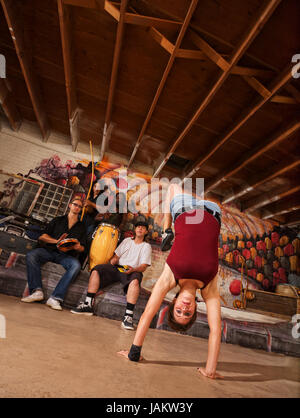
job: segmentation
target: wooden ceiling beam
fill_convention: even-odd
[[[124,21],[126,24],[130,24],[134,25],[158,28],[175,28],[182,26],[182,21],[177,21],[148,16],[137,13],[125,12],[124,17]],[[109,0],[105,0],[104,4],[104,8],[115,20],[119,21],[120,17],[120,10],[119,8],[120,4],[113,2]]]
[[[282,226],[290,226],[295,225],[295,226],[300,224],[300,213],[299,209],[298,211],[296,210],[291,213],[286,215],[285,218],[284,222],[282,222]]]
[[[145,26],[148,26],[162,28],[176,28],[182,26],[182,22],[180,21],[176,21],[158,18],[154,17],[146,16],[134,13],[130,13],[128,11],[125,15],[125,23],[130,24]]]
[[[300,159],[286,165],[285,166],[278,169],[276,168],[272,173],[261,179],[257,181],[253,180],[248,183],[250,184],[245,187],[228,196],[227,196],[222,200],[222,204],[226,204],[239,198],[250,192],[261,185],[275,178],[280,176],[289,171],[297,167],[300,163]]]
[[[289,84],[285,86],[285,90],[291,94],[298,103],[300,103],[300,93],[293,85],[289,83]]]
[[[125,23],[125,15],[127,7],[128,0],[122,0],[121,3],[119,15],[115,45],[113,58],[112,69],[107,102],[105,117],[103,132],[101,148],[100,152],[99,161],[102,161],[106,151],[107,147],[107,131],[111,123],[111,118],[116,86],[119,67],[120,56],[122,47],[124,33]],[[105,1],[105,5],[110,2]]]
[[[80,114],[77,102],[76,86],[74,64],[72,49],[71,24],[71,12],[69,7],[63,4],[63,0],[57,0],[59,18],[63,58],[64,66],[65,82],[70,129],[72,149],[75,153],[80,139],[79,124],[79,114]]]
[[[190,130],[193,125],[209,104],[229,76],[232,69],[244,54],[247,49],[256,37],[270,17],[280,2],[280,0],[271,0],[260,10],[259,15],[247,31],[232,55],[231,59],[229,61],[229,65],[226,70],[223,70],[221,75],[219,75],[207,95],[189,121],[183,130],[173,143],[173,144],[165,155],[162,161],[155,170],[154,177],[156,177],[161,171],[175,150]]]
[[[175,45],[171,42],[162,34],[156,29],[152,27],[149,29],[149,33],[152,38],[163,48],[171,55],[173,53]]]
[[[119,22],[120,18],[120,9],[110,1],[106,0],[104,2],[104,10],[110,14],[113,18]],[[124,20],[124,17],[125,11],[122,16],[122,20]]]
[[[47,141],[50,133],[50,127],[46,112],[44,108],[37,78],[30,63],[28,53],[24,45],[23,25],[18,14],[17,8],[18,4],[12,0],[1,0],[2,5],[6,20],[16,51],[22,72],[27,88],[38,124],[42,134],[43,141]]]
[[[264,70],[254,69],[247,67],[235,66],[232,70],[230,74],[241,75],[243,79],[263,97],[266,98],[271,94],[266,87],[253,76],[259,76],[268,77],[275,72]],[[228,63],[225,58],[225,56],[220,54],[216,51],[203,39],[195,32],[191,30],[190,34],[190,38],[195,45],[212,61],[220,68],[225,72],[228,67]],[[298,104],[297,100],[293,98],[288,96],[276,95],[270,100],[273,102],[287,104]]]
[[[190,21],[199,1],[197,0],[192,0],[179,33],[175,44],[166,66],[158,87],[145,119],[137,140],[131,155],[128,164],[128,168],[132,163],[137,151],[142,142],[146,129],[151,118],[167,79],[172,68],[178,51],[190,22]]]
[[[229,128],[223,137],[217,140],[212,146],[209,151],[196,162],[193,167],[189,172],[184,174],[184,177],[192,177],[209,158],[223,145],[231,138],[233,134],[239,130],[270,98],[283,86],[292,78],[291,69],[290,64],[273,82],[268,89],[270,93],[269,97],[261,98],[257,101],[257,100],[248,108],[244,111],[238,120],[231,126]],[[218,179],[215,185],[222,180]]]
[[[264,98],[268,98],[270,95],[270,91],[261,83],[254,77],[243,76],[243,79],[252,87]],[[299,104],[297,100],[289,96],[278,95],[274,95],[270,100],[272,102],[286,104]]]
[[[292,206],[288,206],[284,209],[277,211],[274,212],[266,211],[266,213],[262,215],[262,219],[268,219],[283,215],[289,213],[296,211],[300,209],[300,205],[290,205]]]
[[[98,9],[99,7],[97,0],[62,0],[62,2],[66,5],[81,7],[93,9]]]
[[[11,128],[15,131],[18,131],[20,127],[22,121],[20,113],[14,101],[13,97],[11,93],[7,87],[5,79],[1,78],[0,79],[0,104],[7,118]]]
[[[299,105],[299,102],[295,99],[291,97],[287,96],[280,95],[276,95],[272,97],[270,101],[275,103],[290,104],[295,105]]]
[[[247,153],[235,164],[228,169],[219,174],[216,178],[211,181],[206,187],[205,194],[213,189],[228,177],[232,176],[248,164],[266,152],[273,147],[279,144],[279,143],[293,134],[300,128],[300,121],[296,120],[285,127],[278,132],[277,132],[265,141],[261,141],[260,145],[255,148]]]
[[[250,200],[244,204],[243,205],[243,211],[249,212],[253,212],[255,210],[262,207],[280,200],[293,194],[299,191],[300,189],[300,185],[298,184],[291,187],[291,185],[288,186],[288,189],[284,188],[284,190],[273,192],[267,193],[263,193],[263,197],[256,198]]]

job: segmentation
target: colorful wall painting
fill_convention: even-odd
[[[300,251],[299,229],[281,228],[271,221],[263,220],[241,212],[236,208],[225,205],[221,205],[222,224],[219,242],[219,258],[220,264],[219,281],[223,288],[224,302],[228,294],[226,305],[234,306],[234,300],[240,297],[240,280],[242,269],[244,274],[244,283],[248,282],[249,288],[271,291],[275,291],[277,285],[283,283],[297,284],[300,280],[299,249]],[[149,232],[148,239],[153,247],[158,247],[161,240],[163,217],[160,207],[162,200],[158,186],[151,184],[151,176],[129,170],[120,164],[103,161],[94,164],[94,177],[91,179],[92,163],[87,160],[76,161],[68,160],[63,163],[58,155],[54,155],[50,158],[42,160],[39,165],[30,171],[26,176],[35,175],[44,180],[73,188],[75,194],[84,198],[88,191],[91,180],[108,180],[111,188],[126,194],[128,204],[131,203],[131,213],[127,213],[124,228],[125,236],[132,236],[135,222],[142,219],[147,220],[149,224]],[[138,198],[133,201],[132,197],[138,193]]]

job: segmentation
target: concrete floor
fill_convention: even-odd
[[[88,397],[111,398],[192,398],[217,397],[300,397],[300,370],[299,359],[228,344],[222,344],[218,370],[225,378],[221,380],[212,380],[204,377],[197,372],[196,368],[205,365],[207,350],[207,340],[169,332],[150,329],[143,348],[144,361],[140,363],[132,363],[116,354],[118,350],[130,348],[135,333],[121,329],[120,322],[99,317],[82,317],[73,315],[67,310],[60,312],[54,311],[40,303],[30,304],[21,303],[19,298],[0,294],[0,319],[5,318],[6,337],[0,339],[1,364],[0,383],[0,397]],[[3,337],[3,330],[0,329],[0,337]]]

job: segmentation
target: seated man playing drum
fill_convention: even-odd
[[[150,244],[144,240],[148,232],[148,224],[145,222],[137,222],[135,226],[135,236],[124,239],[116,249],[113,256],[108,264],[99,264],[92,268],[89,282],[87,295],[85,301],[80,303],[77,308],[70,311],[75,314],[93,315],[93,304],[97,291],[115,282],[121,282],[126,295],[127,303],[122,325],[123,328],[133,330],[133,311],[139,295],[143,273],[151,263],[151,254],[152,250]]]
[[[41,266],[47,262],[51,262],[62,265],[66,270],[65,274],[63,275],[46,304],[53,309],[58,310],[62,310],[61,303],[64,299],[65,295],[70,284],[77,276],[81,268],[81,266],[77,258],[78,255],[83,252],[86,244],[86,232],[84,224],[79,219],[79,213],[82,211],[83,203],[80,198],[75,197],[69,205],[69,213],[52,219],[47,226],[44,233],[39,238],[40,248],[36,248],[26,254],[27,277],[30,295],[20,300],[29,303],[44,300],[44,295],[42,289]]]

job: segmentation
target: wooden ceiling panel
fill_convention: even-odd
[[[135,164],[142,163],[159,175],[171,177],[187,175],[205,178],[209,196],[218,195],[223,199],[232,198],[231,203],[258,206],[262,204],[261,197],[266,194],[273,199],[277,189],[286,197],[275,203],[283,205],[292,203],[287,198],[288,189],[294,187],[300,168],[299,130],[284,138],[284,130],[299,117],[300,95],[299,81],[291,78],[289,66],[293,53],[299,53],[299,30],[300,6],[297,0],[272,1],[250,0],[199,1],[194,11],[195,3],[187,0],[128,0],[122,42],[117,35],[119,6],[114,2],[117,12],[113,17],[104,8],[104,0],[90,1],[81,7],[77,1],[64,2],[65,13],[58,14],[57,0],[27,0],[27,2],[2,0],[2,4],[13,6],[23,17],[21,23],[22,43],[18,58],[2,7],[0,13],[0,53],[6,56],[9,84],[12,98],[22,118],[41,123],[41,115],[45,114],[52,129],[70,136],[69,98],[71,88],[74,107],[78,115],[79,141],[86,142],[91,140],[100,151],[99,158],[109,151],[116,153],[125,161]],[[34,91],[41,91],[40,112],[31,100],[35,98],[20,66],[20,51],[26,55],[34,82]],[[120,46],[120,54],[116,73],[113,66],[116,44]],[[234,50],[236,54],[235,66],[231,69],[228,63]],[[259,216],[264,216],[269,207],[258,208]],[[139,14],[153,18],[148,26]],[[66,38],[63,18],[68,20],[69,30]],[[67,38],[68,44],[63,56],[62,40]],[[106,141],[104,125],[106,121],[110,134]],[[263,21],[257,19],[267,5]],[[115,81],[115,89],[110,88],[112,77]],[[68,69],[72,69],[72,78],[68,77]],[[268,89],[272,89],[274,97],[270,97]],[[288,219],[289,215],[280,215],[282,219]],[[187,27],[177,23],[186,21]]]
[[[218,71],[217,67],[212,62],[197,60],[192,63],[188,60],[177,59],[172,69],[158,103],[161,106],[173,112],[180,113],[186,121],[193,113],[201,100],[205,97],[213,79]],[[160,117],[158,108],[156,110],[153,116]]]
[[[285,67],[295,53],[299,53],[300,39],[299,27],[300,15],[300,5],[298,0],[284,0],[279,5],[273,14],[268,25],[266,25],[250,47],[248,53],[254,55],[268,64],[279,69]]]
[[[59,84],[51,80],[42,79],[40,83],[41,87],[41,94],[43,98],[43,102],[47,113],[51,114],[63,120],[68,121],[67,103],[66,98],[65,89],[64,85]]]
[[[194,17],[194,21],[206,31],[214,33],[216,36],[234,44],[237,44],[244,30],[249,24],[249,20],[254,18],[261,4],[261,0],[256,0],[244,2],[237,0],[223,1],[221,2],[206,0],[200,2]],[[228,16],[232,16],[232,19],[228,20]],[[215,25],[217,21],[219,24]]]
[[[123,47],[120,59],[120,68],[118,77],[117,88],[129,94],[148,100],[150,106],[161,78],[168,59],[168,53],[161,48],[149,35],[147,30],[143,27],[126,27],[123,42]],[[153,57],[155,57],[155,65],[153,65]]]

